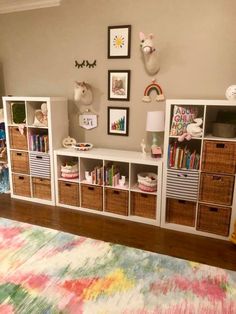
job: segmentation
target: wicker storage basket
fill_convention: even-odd
[[[106,188],[105,189],[105,211],[127,216],[128,214],[128,191],[124,191],[116,189]]]
[[[27,131],[25,127],[23,133],[24,134],[21,134],[18,127],[9,127],[10,146],[10,148],[17,149],[26,150],[28,149],[27,138]]]
[[[51,200],[51,181],[48,179],[42,178],[38,178],[34,177],[32,178],[33,190],[33,197],[36,198],[48,200]]]
[[[12,177],[13,189],[13,193],[16,195],[28,197],[31,197],[30,181],[30,177],[26,175],[21,175],[13,174]]]
[[[232,203],[234,184],[234,176],[226,175],[221,175],[205,173],[201,173],[200,181],[199,198],[200,201],[218,204],[227,205],[231,205]]]
[[[29,174],[29,159],[28,152],[18,151],[11,151],[11,162],[12,172],[20,173],[25,174]]]
[[[62,205],[63,204],[75,206],[79,206],[79,184],[77,183],[73,183],[65,181],[58,181],[59,189],[59,201]]]
[[[100,186],[95,186],[91,185],[81,184],[81,206],[85,208],[93,209],[101,211],[103,210],[103,188]]]
[[[229,234],[230,221],[231,213],[231,208],[223,207],[213,207],[202,204],[200,204],[198,210],[197,226],[197,230],[224,236],[228,236]]]
[[[153,219],[156,219],[156,195],[149,194],[145,193],[131,192],[131,215],[139,216],[141,217]]]
[[[196,202],[182,200],[167,198],[166,215],[166,221],[170,223],[173,223],[182,225],[191,226],[193,227],[195,225],[196,207]]]
[[[234,174],[236,169],[236,143],[232,142],[214,141],[204,141],[203,153],[202,164],[202,171],[210,172],[225,173]]]

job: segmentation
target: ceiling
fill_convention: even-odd
[[[62,0],[0,0],[0,14],[9,13],[13,12],[29,10],[43,8],[55,6],[59,6],[60,5]]]

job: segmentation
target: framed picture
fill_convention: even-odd
[[[115,135],[119,135],[128,136],[129,120],[129,108],[127,107],[108,107],[108,134]]]
[[[109,26],[108,29],[108,58],[130,58],[131,36],[131,25],[124,25],[122,26]]]
[[[108,100],[118,100],[129,101],[130,95],[130,70],[109,70],[108,73]]]

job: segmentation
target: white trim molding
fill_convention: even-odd
[[[35,9],[46,8],[60,5],[62,0],[0,0],[0,14],[10,13],[13,12],[30,10]]]

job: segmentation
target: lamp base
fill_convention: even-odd
[[[154,158],[161,158],[162,156],[162,151],[161,147],[159,147],[156,145],[152,145],[151,148],[151,157]]]

